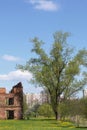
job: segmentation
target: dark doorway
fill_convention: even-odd
[[[8,110],[7,113],[7,119],[14,119],[14,111],[12,110]]]

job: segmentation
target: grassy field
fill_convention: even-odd
[[[1,120],[0,121],[0,130],[86,130],[86,128],[75,128],[75,127],[72,123],[66,122],[60,122],[50,119],[32,119],[28,120],[3,120],[5,121]]]

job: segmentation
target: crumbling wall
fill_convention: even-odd
[[[12,87],[12,89],[9,94],[6,93],[6,89],[4,88],[0,88],[0,119],[22,119],[23,117],[23,87],[21,82],[18,83],[18,84]]]

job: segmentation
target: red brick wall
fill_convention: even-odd
[[[6,89],[4,88],[0,88],[0,94],[2,94],[6,93]]]
[[[14,119],[22,119],[23,117],[23,88],[21,83],[18,83],[18,84],[14,86],[9,94],[6,94],[6,89],[4,88],[0,88],[0,119],[7,119],[7,113],[9,113],[9,111],[13,111],[14,113]],[[9,106],[9,98],[12,98],[14,100],[14,104],[10,104]]]

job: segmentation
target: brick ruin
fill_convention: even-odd
[[[22,84],[20,81],[17,85],[13,86],[11,91],[8,93],[6,93],[6,89],[4,88],[0,88],[0,119],[23,119],[23,89]]]

